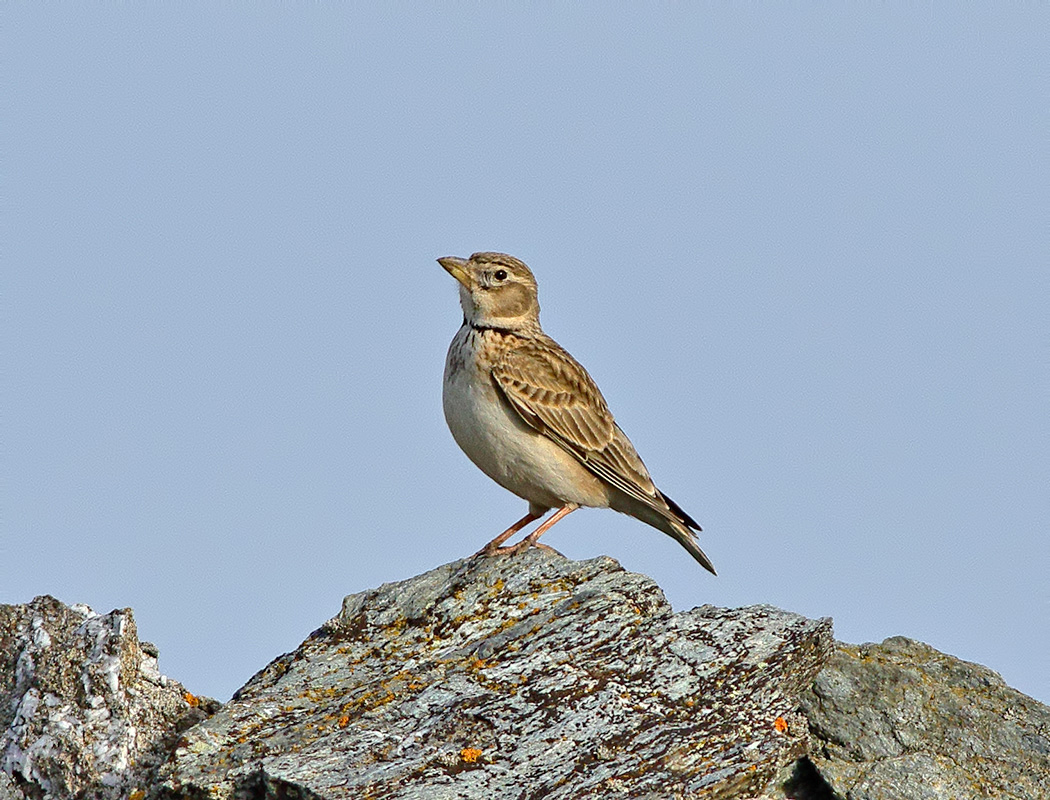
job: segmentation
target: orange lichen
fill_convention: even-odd
[[[146,794],[144,790],[140,789],[136,789],[129,794],[129,800],[144,800]]]
[[[778,716],[774,722],[774,726],[775,730],[779,733],[786,733],[788,729],[788,725],[786,720],[782,717]]]
[[[344,714],[344,715],[340,717],[337,724],[340,728],[344,728],[348,725],[350,720],[349,716]]]
[[[185,702],[189,705],[193,707],[198,707],[200,702],[196,696],[191,693],[187,691],[183,694],[183,698]]]
[[[482,754],[482,750],[474,748],[465,748],[460,751],[460,756],[463,762],[468,763],[475,763]]]

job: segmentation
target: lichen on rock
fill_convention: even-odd
[[[514,557],[470,558],[345,598],[341,611],[301,644],[257,673],[225,706],[193,695],[158,671],[156,647],[139,641],[129,608],[102,615],[43,596],[25,605],[0,606],[0,800],[261,800],[268,798],[407,800],[525,800],[614,797],[735,800],[1044,800],[1050,796],[1050,709],[1005,685],[996,673],[900,636],[866,646],[833,643],[830,620],[812,620],[765,605],[731,609],[704,606],[675,614],[650,578],[625,571],[609,557],[575,563],[554,553],[531,549]]]
[[[165,771],[160,797],[195,797],[207,789],[216,798],[294,790],[312,797],[428,798],[739,797],[761,793],[783,767],[807,751],[806,724],[795,712],[798,694],[809,685],[833,648],[831,625],[765,606],[729,610],[705,606],[676,615],[650,578],[627,572],[609,557],[576,563],[556,554],[533,549],[514,558],[481,558],[451,563],[417,577],[345,598],[342,612],[301,645],[260,672],[217,715],[187,733]]]
[[[137,789],[143,792],[153,783],[153,770],[164,756],[178,726],[190,726],[203,718],[204,713],[187,705],[182,685],[159,674],[155,647],[138,641],[132,610],[123,608],[100,616],[84,605],[69,606],[44,595],[25,605],[0,605],[0,775],[0,799],[5,791],[44,800],[80,797],[106,800],[126,797]]]

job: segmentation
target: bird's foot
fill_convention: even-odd
[[[528,514],[485,546],[474,556],[513,555],[533,546],[552,552],[557,553],[553,548],[538,542],[539,537],[562,518],[579,507],[576,503],[568,503],[563,506],[524,539],[516,544],[507,546],[501,546],[503,542],[534,519],[538,519],[540,515]]]
[[[532,547],[561,555],[556,549],[544,543],[538,542],[527,537],[514,545],[502,546],[486,546],[474,554],[473,558],[482,557],[488,557],[500,555],[514,555]]]

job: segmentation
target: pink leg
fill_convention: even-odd
[[[530,512],[523,517],[487,544],[479,551],[474,555],[490,555],[502,550],[501,545],[509,538],[532,522],[542,517],[542,515],[535,515]]]
[[[576,503],[567,503],[534,531],[517,544],[512,546],[500,548],[495,552],[514,554],[531,546],[535,546],[542,549],[554,550],[547,545],[538,543],[538,538],[560,520],[579,507]]]

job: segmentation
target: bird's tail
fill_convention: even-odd
[[[699,564],[714,575],[717,575],[713,564],[700,547],[693,531],[674,520],[667,520],[667,528],[660,527],[660,529],[667,533],[680,543]]]
[[[700,565],[713,574],[717,574],[711,561],[700,547],[694,532],[701,530],[700,526],[672,500],[659,492],[659,498],[663,500],[665,507],[661,508],[647,504],[643,504],[632,498],[622,506],[618,503],[611,504],[614,509],[630,515],[654,527],[670,536],[683,546]]]
[[[693,531],[702,531],[700,525],[692,518],[676,503],[665,495],[659,493],[670,513],[665,518],[671,530],[660,528],[677,540],[690,554],[698,563],[713,574],[717,575],[712,563],[700,547]]]

